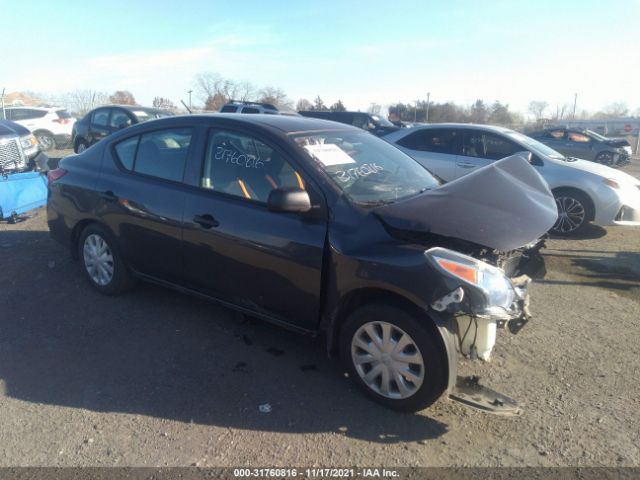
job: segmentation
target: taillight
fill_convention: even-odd
[[[65,118],[55,118],[57,119],[52,119],[53,122],[61,124],[67,124],[69,123],[69,119]]]
[[[48,180],[48,184],[50,185],[55,181],[59,179],[64,176],[67,172],[66,170],[61,168],[56,168],[58,169],[50,170],[47,175]]]

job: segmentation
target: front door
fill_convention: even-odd
[[[456,178],[459,178],[478,169],[490,164],[497,160],[513,155],[524,150],[524,148],[498,134],[477,129],[469,129],[464,132],[462,155],[457,158],[456,165]]]
[[[266,200],[273,189],[283,187],[305,188],[310,194],[313,203],[322,211],[323,198],[282,151],[250,133],[215,128],[209,132],[199,188],[188,193],[185,201],[183,238],[184,242],[184,275],[187,286],[246,309],[306,329],[315,329],[319,318],[322,267],[327,225],[324,215],[269,212]]]

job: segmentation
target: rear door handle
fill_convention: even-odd
[[[465,162],[460,162],[456,164],[458,165],[456,166],[463,168],[475,168],[476,166],[476,165],[471,163]]]
[[[198,224],[204,229],[208,229],[219,226],[219,222],[210,214],[206,214],[202,215],[198,215],[194,216],[193,221]]]
[[[115,202],[119,199],[118,198],[112,191],[105,191],[100,194],[101,198],[104,200],[108,202]]]

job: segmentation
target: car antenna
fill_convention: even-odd
[[[183,100],[180,100],[183,105],[189,113],[189,114],[193,114],[192,113],[191,109],[187,106]]]

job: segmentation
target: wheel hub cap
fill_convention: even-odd
[[[553,229],[562,233],[568,233],[576,230],[581,226],[585,219],[585,211],[584,207],[577,199],[570,197],[559,197],[555,199],[558,211],[558,218],[553,228]]]
[[[415,394],[422,384],[424,379],[424,364],[422,356],[413,339],[399,327],[387,322],[370,322],[361,326],[356,332],[352,339],[351,354],[357,373],[368,387],[382,396],[393,399],[400,399],[407,398]]]
[[[114,267],[113,256],[107,244],[102,237],[96,234],[91,234],[85,240],[83,250],[83,254],[85,267],[91,279],[97,284],[101,286],[109,285],[113,277]]]

